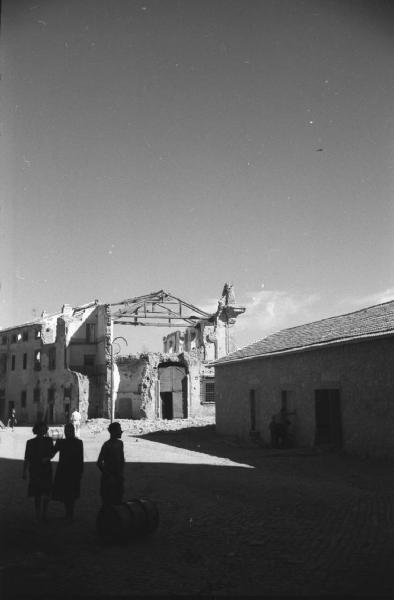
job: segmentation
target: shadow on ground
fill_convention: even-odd
[[[63,506],[59,503],[51,503],[48,523],[35,524],[33,517],[33,500],[27,497],[27,482],[21,479],[22,460],[0,459],[1,547],[0,569],[2,598],[23,597],[72,597],[205,595],[210,596],[285,596],[352,595],[358,597],[385,595],[390,598],[394,589],[394,573],[391,567],[394,545],[393,501],[394,487],[391,465],[328,454],[315,456],[277,455],[266,461],[267,451],[234,445],[234,439],[217,437],[212,426],[185,431],[154,433],[142,436],[147,440],[223,457],[250,464],[252,456],[256,468],[194,464],[155,462],[155,452],[164,452],[161,446],[152,444],[149,462],[127,462],[125,499],[146,497],[156,502],[161,516],[159,528],[147,538],[131,540],[127,546],[107,546],[102,543],[96,531],[96,517],[100,507],[99,488],[100,473],[94,463],[86,463],[75,519],[70,525],[63,518]]]

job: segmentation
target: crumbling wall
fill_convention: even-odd
[[[72,373],[78,396],[78,402],[77,406],[81,416],[82,423],[86,422],[88,418],[89,406],[89,377],[78,372],[72,372]]]

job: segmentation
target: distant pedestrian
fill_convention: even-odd
[[[67,423],[64,428],[65,439],[60,439],[56,441],[53,451],[53,456],[59,451],[59,460],[54,479],[52,498],[54,500],[63,502],[65,507],[65,515],[67,519],[72,519],[74,514],[74,507],[76,499],[80,497],[80,483],[83,471],[83,441],[75,437],[75,431],[73,423]]]
[[[27,471],[29,472],[28,497],[34,497],[35,507],[35,512],[37,520],[46,520],[47,516],[47,511],[52,485],[52,466],[50,461],[53,454],[53,444],[52,439],[47,436],[48,428],[45,422],[37,422],[33,428],[33,432],[37,437],[27,440],[26,445],[22,476],[25,480],[27,476]]]
[[[72,412],[71,417],[71,422],[74,426],[75,432],[75,436],[78,437],[80,436],[81,416],[81,415],[77,408]]]
[[[12,408],[8,421],[7,425],[9,428],[10,426],[13,432],[14,428],[17,424],[16,412],[14,408]]]
[[[124,455],[124,447],[121,439],[122,431],[120,423],[114,422],[109,425],[108,430],[110,434],[110,439],[105,442],[102,447],[96,464],[102,473],[101,478],[100,493],[103,505],[114,505],[121,504],[124,491],[124,477],[123,473],[125,460]]]

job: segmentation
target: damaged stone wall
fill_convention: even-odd
[[[208,367],[201,362],[200,354],[197,349],[189,353],[176,354],[170,353],[148,353],[116,358],[116,376],[114,376],[115,398],[115,418],[152,419],[161,418],[161,404],[159,378],[159,370],[161,366],[170,365],[184,367],[187,378],[187,413],[189,417],[214,414],[214,406],[202,405],[200,399],[200,384],[201,376],[212,376],[213,367]]]

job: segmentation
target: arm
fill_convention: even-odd
[[[80,472],[82,476],[82,474],[84,467],[84,455],[83,444],[82,440],[78,440],[80,441],[79,448],[79,458]]]
[[[22,474],[22,478],[26,480],[27,474],[27,472],[31,457],[31,451],[29,442],[26,443],[26,444],[24,460]]]
[[[101,472],[103,472],[104,460],[104,455],[103,450],[104,446],[103,446],[100,451],[98,459],[96,463],[97,466]]]

